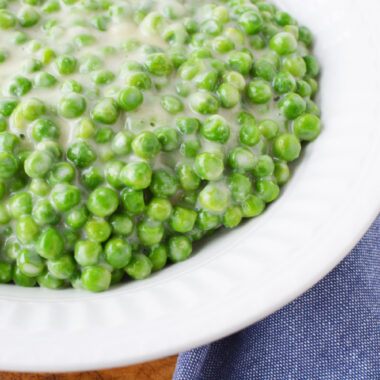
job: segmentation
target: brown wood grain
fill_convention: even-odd
[[[51,374],[33,374],[6,372],[0,372],[0,380],[171,380],[173,375],[177,358],[176,356],[172,356],[172,357],[132,366],[109,370],[85,372],[73,373]]]

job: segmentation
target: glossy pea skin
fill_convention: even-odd
[[[168,255],[169,259],[173,262],[180,262],[185,260],[188,258],[192,251],[192,246],[191,242],[189,238],[185,236],[174,236],[169,239],[168,246]]]
[[[321,130],[321,124],[320,120],[317,116],[310,114],[304,114],[295,120],[293,127],[295,135],[301,140],[307,141],[311,141],[315,140],[318,136]]]
[[[160,143],[158,139],[154,133],[147,131],[142,132],[135,137],[132,143],[132,148],[136,155],[144,159],[148,159],[152,158],[157,155],[160,150]]]
[[[220,157],[215,154],[207,152],[205,152],[198,155],[195,160],[195,168],[196,172],[200,178],[211,181],[218,179],[222,175],[224,168],[224,164]]]
[[[64,243],[63,238],[59,232],[53,228],[48,228],[40,234],[35,244],[35,249],[38,254],[42,257],[46,259],[54,259],[59,257],[63,251],[64,247]]]
[[[81,280],[84,288],[92,292],[100,292],[104,291],[108,289],[111,283],[111,272],[104,267],[100,266],[92,266],[85,269],[82,274]]]
[[[227,142],[230,136],[230,127],[226,120],[222,117],[218,115],[213,115],[206,120],[201,127],[201,132],[203,137],[204,137],[208,140],[218,142],[223,144]]]
[[[301,145],[298,139],[295,135],[289,133],[285,133],[278,136],[275,140],[273,148],[275,156],[287,162],[291,162],[298,158],[301,151]]]
[[[229,193],[227,189],[224,189],[212,184],[208,184],[199,194],[199,201],[203,208],[209,211],[217,213],[225,210],[228,204],[229,198]]]
[[[151,184],[152,178],[152,171],[149,165],[142,161],[140,162],[133,162],[128,164],[121,170],[120,174],[120,178],[124,184],[136,190],[146,189]]]
[[[132,278],[136,280],[142,280],[146,278],[151,274],[153,267],[152,263],[148,257],[142,254],[134,254],[130,262],[125,268],[126,273]]]
[[[132,257],[132,247],[128,242],[121,238],[111,238],[105,246],[104,253],[106,262],[114,268],[121,269],[128,265]]]
[[[109,188],[105,187],[99,187],[94,191],[90,194],[87,202],[87,206],[90,212],[96,216],[101,217],[105,217],[110,215],[114,213],[118,207],[119,203],[118,196],[115,191]]]
[[[163,244],[159,244],[150,248],[149,254],[148,256],[152,264],[152,271],[154,272],[160,270],[165,267],[166,263],[167,263],[168,253],[167,247]]]
[[[74,256],[76,261],[79,265],[84,266],[97,265],[100,260],[100,256],[102,252],[102,246],[97,242],[89,240],[81,240],[76,243],[75,247]]]
[[[112,230],[110,225],[105,219],[101,218],[91,218],[86,222],[85,226],[85,230],[89,238],[94,241],[101,243],[107,241],[107,240],[111,234]]]

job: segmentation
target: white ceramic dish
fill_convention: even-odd
[[[338,263],[360,238],[380,210],[380,79],[379,75],[380,59],[378,16],[380,9],[379,0],[316,0],[305,2],[298,0],[284,0],[276,2],[311,28],[317,37],[316,52],[323,66],[320,102],[323,112],[324,130],[319,139],[307,148],[280,200],[270,207],[263,216],[247,223],[235,231],[221,233],[202,247],[201,251],[186,262],[173,266],[148,280],[121,286],[99,295],[67,290],[61,292],[5,286],[0,286],[0,369],[19,371],[71,371],[115,367],[148,360],[179,352],[225,336],[259,320],[302,293],[320,279]]]

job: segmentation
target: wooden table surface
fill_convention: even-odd
[[[26,374],[22,373],[0,372],[0,380],[171,380],[173,375],[177,358],[176,356],[172,356],[172,357],[132,366],[116,369],[100,371],[74,373],[54,374]]]

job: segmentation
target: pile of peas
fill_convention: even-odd
[[[311,30],[298,24],[292,16],[264,0],[194,0],[161,1],[150,0],[0,0],[0,282],[32,287],[36,285],[51,289],[74,287],[96,292],[103,291],[127,278],[141,281],[168,264],[186,260],[192,252],[194,242],[213,233],[221,227],[235,228],[246,218],[256,217],[280,195],[280,186],[288,182],[290,175],[289,164],[299,157],[302,145],[317,138],[321,129],[320,112],[313,99],[318,89],[319,64],[310,52],[313,41]]]

